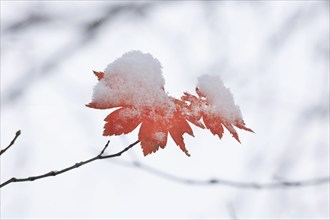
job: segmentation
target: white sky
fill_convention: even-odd
[[[235,215],[239,219],[302,219],[329,218],[329,184],[308,188],[268,190],[251,190],[232,188],[220,185],[214,186],[193,186],[172,181],[136,168],[124,166],[121,162],[137,161],[159,170],[184,178],[203,180],[214,178],[234,180],[244,182],[271,182],[281,178],[287,180],[301,180],[329,176],[329,3],[325,1],[267,1],[153,2],[136,3],[132,2],[82,1],[69,2],[65,1],[40,2],[26,1],[1,1],[1,148],[7,146],[18,129],[23,131],[15,145],[1,157],[1,183],[12,176],[25,177],[63,168],[96,155],[110,138],[111,142],[107,152],[117,152],[137,139],[137,130],[128,135],[108,138],[102,136],[103,120],[111,111],[90,109],[84,106],[91,100],[92,89],[97,81],[91,70],[103,71],[106,65],[127,51],[135,49],[150,53],[162,62],[165,88],[173,96],[179,98],[183,91],[194,91],[198,76],[204,74],[219,74],[234,95],[248,127],[252,128],[256,134],[238,130],[242,145],[225,132],[222,141],[205,130],[194,129],[195,138],[185,135],[186,146],[192,156],[188,159],[170,138],[167,147],[145,158],[138,145],[118,159],[96,162],[59,176],[26,183],[14,183],[1,189],[1,202],[0,211],[2,219],[137,218],[231,219]]]

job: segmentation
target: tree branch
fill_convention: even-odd
[[[15,135],[15,136],[9,145],[4,149],[0,151],[0,156],[4,153],[13,145],[14,145],[15,142],[17,138],[21,135],[21,131],[19,130],[18,130]]]
[[[291,181],[280,181],[264,183],[252,182],[243,182],[217,178],[215,179],[202,180],[192,179],[180,177],[170,173],[165,172],[139,162],[132,162],[116,161],[116,163],[123,165],[137,168],[149,173],[167,180],[177,182],[182,184],[195,185],[205,186],[216,185],[226,186],[236,188],[250,189],[259,190],[284,189],[293,188],[313,186],[324,184],[330,184],[330,176],[323,177],[312,179],[307,180]]]
[[[165,172],[136,161],[130,162],[116,161],[116,163],[123,165],[137,168],[154,175],[172,181],[184,184],[193,185],[209,186],[210,185],[219,185],[237,188],[252,189],[258,190],[271,189],[277,189],[282,188],[282,189],[303,187],[320,185],[323,184],[329,184],[330,180],[330,176],[306,180],[296,181],[279,181],[266,183],[250,182],[245,182],[235,181],[223,179],[217,179],[201,180],[191,179],[180,177],[170,173]],[[44,174],[22,178],[18,178],[14,177],[0,184],[0,188],[1,188],[11,183],[18,182],[23,182],[32,181],[52,176],[56,176],[87,164],[94,161],[99,160],[111,158],[118,157],[140,142],[139,140],[138,140],[117,153],[109,155],[103,155],[105,151],[109,145],[110,141],[108,141],[100,153],[96,156],[84,161],[78,162],[73,165],[58,171],[51,171]],[[15,137],[11,142],[9,146],[2,150],[0,155],[2,154],[14,144],[16,139],[22,133],[18,130]]]
[[[34,181],[35,180],[44,178],[52,176],[56,176],[63,173],[67,172],[71,170],[82,166],[94,161],[99,160],[111,158],[120,156],[134,146],[140,142],[141,141],[137,141],[129,145],[129,146],[117,153],[109,155],[103,155],[105,150],[109,145],[110,141],[108,141],[105,146],[100,153],[96,156],[84,161],[78,162],[73,165],[58,171],[51,171],[41,175],[32,176],[24,178],[19,178],[13,177],[1,184],[0,183],[0,188],[1,188],[11,183],[18,182]]]

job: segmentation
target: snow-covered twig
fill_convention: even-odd
[[[117,153],[109,155],[103,155],[105,150],[109,145],[110,141],[108,141],[105,146],[100,153],[96,156],[84,161],[78,162],[73,165],[58,171],[51,171],[41,175],[32,176],[24,178],[16,178],[14,177],[8,180],[1,184],[0,183],[0,188],[1,188],[11,183],[16,182],[20,182],[33,181],[35,180],[58,175],[67,172],[71,170],[82,166],[94,161],[104,159],[112,158],[121,156],[123,153],[127,151],[134,146],[140,142],[138,141],[137,141],[131,144],[124,149]]]

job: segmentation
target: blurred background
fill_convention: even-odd
[[[123,218],[144,219],[174,218],[179,219],[329,219],[329,184],[298,188],[260,189],[245,189],[218,184],[194,185],[181,182],[176,178],[197,180],[222,179],[243,182],[266,183],[270,182],[304,180],[329,176],[329,1],[133,1],[1,1],[1,149],[5,148],[13,138],[17,130],[23,130],[15,145],[1,157],[1,183],[12,177],[25,177],[63,168],[97,155],[108,140],[112,141],[106,153],[115,153],[137,140],[137,130],[127,135],[116,137],[103,137],[103,120],[111,111],[90,109],[84,106],[91,100],[92,90],[97,81],[91,70],[103,71],[106,66],[127,51],[136,50],[150,53],[161,62],[166,83],[165,88],[170,95],[179,98],[184,90],[193,93],[199,74],[219,74],[235,96],[236,103],[240,106],[246,125],[254,130],[255,134],[239,130],[241,145],[226,131],[222,141],[206,130],[194,128],[195,138],[185,135],[186,147],[192,156],[188,158],[169,138],[167,148],[145,158],[139,145],[116,159],[98,161],[59,176],[42,179],[34,182],[13,183],[1,189],[1,202],[0,211],[2,219],[119,219]],[[139,168],[133,164],[144,164]]]

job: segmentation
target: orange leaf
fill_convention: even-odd
[[[221,118],[213,115],[214,116],[210,116],[205,114],[203,116],[203,120],[205,124],[206,128],[208,128],[211,132],[214,135],[218,135],[220,139],[222,138],[224,130],[222,124]]]
[[[181,98],[183,101],[191,103],[185,108],[188,112],[186,118],[191,122],[197,126],[202,127],[198,125],[200,117],[202,114],[203,121],[207,129],[209,129],[213,135],[217,135],[221,139],[223,135],[224,131],[223,126],[229,131],[236,140],[240,143],[239,139],[238,134],[233,126],[233,125],[241,129],[253,132],[250,128],[245,127],[245,122],[241,119],[237,119],[234,123],[223,118],[220,114],[210,113],[207,111],[205,107],[213,107],[209,103],[205,95],[197,88],[196,89],[197,97],[186,92],[184,94]]]
[[[184,96],[181,97],[182,100],[190,103],[187,107],[186,105],[185,118],[196,126],[200,127],[200,128],[204,129],[205,127],[201,121],[200,123],[201,116],[202,118],[202,113],[201,109],[202,109],[203,102],[195,96],[192,95],[186,92],[184,92]]]
[[[238,135],[235,129],[230,123],[226,122],[225,121],[224,125],[226,128],[238,142],[241,143],[239,139]]]
[[[85,106],[97,109],[108,109],[116,107],[121,107],[112,112],[105,118],[105,122],[103,135],[108,136],[126,134],[132,132],[141,122],[141,126],[138,134],[138,138],[141,144],[142,149],[145,156],[155,152],[160,148],[165,148],[167,142],[168,132],[174,141],[187,156],[191,156],[185,146],[183,135],[187,133],[192,136],[194,136],[188,121],[197,126],[204,129],[206,127],[213,135],[217,135],[221,139],[224,132],[224,127],[228,130],[237,141],[240,142],[238,135],[234,127],[248,131],[253,132],[251,129],[246,127],[244,122],[239,115],[235,121],[229,117],[225,117],[219,113],[215,113],[212,110],[214,106],[209,103],[208,97],[197,88],[196,89],[197,96],[185,92],[180,100],[167,96],[169,102],[164,102],[168,104],[167,108],[162,104],[153,103],[154,105],[141,106],[140,103],[135,105],[127,104],[126,100],[130,98],[127,94],[120,95],[120,99],[112,100],[105,99],[101,101],[93,99],[94,101]],[[117,82],[124,83],[126,79],[122,80],[119,75],[111,74],[105,79],[111,83],[107,86],[116,88]],[[93,71],[98,80],[104,80],[104,72]],[[201,122],[201,118],[204,123]]]
[[[141,142],[141,146],[143,150],[143,152],[145,156],[152,153],[156,152],[159,148],[159,147],[163,148],[166,146],[167,140],[167,132],[165,124],[160,121],[154,121],[148,118],[144,119],[140,128],[139,135],[138,134],[139,139]]]
[[[139,125],[141,121],[139,116],[135,113],[137,111],[133,108],[121,108],[116,110],[110,114],[105,118],[106,123],[104,126],[104,130],[103,135],[105,136],[118,135],[130,133],[132,131]]]
[[[104,76],[104,72],[98,72],[93,70],[93,73],[97,76],[98,80],[101,80]]]
[[[254,132],[252,129],[245,127],[245,124],[243,120],[238,120],[240,121],[236,121],[234,124],[235,126],[241,129],[252,132],[253,134]]]
[[[171,136],[175,142],[180,148],[187,156],[191,156],[190,155],[185,147],[184,139],[183,138],[183,134],[186,133],[191,134],[189,135],[194,136],[191,128],[187,121],[184,119],[180,113],[181,112],[175,112],[173,117],[172,120],[172,125],[170,129],[169,128],[169,132]]]

